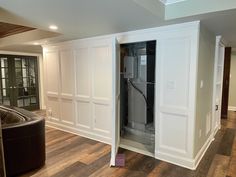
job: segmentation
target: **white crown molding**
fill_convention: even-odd
[[[161,1],[164,5],[168,5],[180,2],[185,1],[187,0],[158,0]]]

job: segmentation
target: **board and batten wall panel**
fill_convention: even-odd
[[[195,115],[197,67],[199,22],[189,23],[137,31],[119,34],[114,34],[120,43],[126,43],[153,40],[157,40],[155,103],[155,158],[171,162],[191,169],[195,169],[194,148]],[[112,115],[112,52],[112,43],[111,36],[100,37],[73,41],[58,44],[54,46],[45,46],[45,48],[55,50],[59,53],[67,48],[73,51],[74,63],[74,81],[75,85],[73,98],[71,102],[62,95],[61,90],[61,72],[58,74],[59,90],[58,96],[49,103],[54,110],[59,109],[58,115],[63,116],[73,112],[74,120],[68,120],[76,123],[72,125],[67,124],[60,118],[58,122],[48,120],[47,124],[69,131],[100,141],[111,143],[111,130],[115,125],[111,125]],[[56,103],[59,99],[59,107]],[[49,66],[46,70],[51,70]],[[69,91],[64,89],[65,93]],[[76,106],[69,106],[73,104]]]
[[[74,125],[75,121],[75,117],[74,114],[75,116],[74,101],[71,99],[66,99],[62,98],[61,101],[61,105],[60,103],[61,107],[60,106],[61,110],[61,121],[64,123],[68,125]]]
[[[45,76],[44,77],[46,82],[45,85],[46,101],[46,105],[48,113],[48,119],[52,121],[56,121],[56,122],[60,120],[60,108],[59,89],[60,78],[59,75],[59,55],[57,50],[53,50],[55,51],[47,51],[44,55],[45,73],[44,71]]]
[[[166,33],[157,40],[157,54],[156,77],[156,111],[155,109],[156,117],[156,141],[155,154],[156,158],[162,159],[188,168],[194,169],[195,167],[193,156],[194,126],[195,99],[196,71],[197,65],[198,27],[197,25],[191,29],[183,29],[178,32]]]
[[[76,77],[76,110],[77,108],[76,114],[77,112],[76,120],[76,124],[79,128],[87,130],[91,129],[92,118],[91,109],[91,74],[91,70],[89,52],[89,47],[84,46],[82,47],[78,47],[75,51],[75,61],[76,71],[75,69]]]
[[[45,54],[46,60],[46,75],[47,89],[47,94],[51,94],[58,95],[59,93],[59,58],[58,53],[57,51],[51,52],[51,51]]]
[[[187,151],[187,141],[188,113],[189,79],[190,65],[189,67],[190,49],[190,38],[181,38],[169,39],[160,42],[161,60],[159,70],[160,68],[160,83],[163,83],[160,87],[160,122],[159,126],[160,136],[159,143],[160,141],[160,150],[166,151],[166,150],[175,152],[176,154],[186,155]]]
[[[61,92],[62,96],[67,96],[72,97],[74,93],[74,60],[73,51],[71,50],[64,50],[60,51],[60,65],[61,83]]]
[[[75,87],[74,76],[74,59],[73,50],[71,49],[59,49],[60,61],[60,87],[60,98],[61,104],[60,102],[61,117],[61,121],[67,125],[74,125],[75,123],[74,94]]]
[[[47,96],[47,106],[48,116],[49,120],[55,121],[59,121],[60,117],[60,109],[59,98],[50,96]]]
[[[91,48],[92,58],[92,94],[93,106],[94,120],[93,129],[97,132],[103,134],[108,134],[111,130],[111,106],[112,88],[111,90],[112,82],[112,72],[111,67],[112,69],[112,63],[110,50],[109,46],[104,45],[106,46],[95,46]]]
[[[111,78],[112,76],[111,70],[112,66],[111,45],[111,39],[105,38],[107,39],[79,40],[72,44],[64,43],[57,46],[47,46],[45,51],[46,65],[46,72],[53,72],[49,78],[59,86],[56,90],[53,86],[51,90],[56,93],[52,100],[47,94],[47,108],[50,119],[46,122],[50,125],[70,131],[87,137],[109,143],[111,142],[111,113],[112,109],[111,104],[112,82]],[[51,83],[49,83],[49,87],[45,87],[48,93],[50,91]],[[60,68],[55,69],[56,65]]]

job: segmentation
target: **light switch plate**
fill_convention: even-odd
[[[202,79],[200,82],[200,88],[203,88],[204,84],[204,81]]]

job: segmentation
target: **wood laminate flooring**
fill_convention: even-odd
[[[86,176],[95,177],[236,177],[236,138],[235,134],[236,128],[236,112],[229,112],[229,116],[227,120],[222,120],[222,127],[218,132],[215,139],[204,156],[198,167],[195,171],[190,170],[140,154],[126,150],[120,149],[120,153],[124,153],[126,158],[126,163],[125,167],[109,167],[110,157],[110,146],[96,141],[58,130],[52,128],[46,127],[46,165],[40,169],[32,171],[21,176],[22,177],[88,177]]]

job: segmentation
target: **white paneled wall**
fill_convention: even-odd
[[[156,71],[157,69],[156,82],[156,107],[155,111],[156,115],[156,141],[155,154],[156,158],[160,159],[192,169],[196,169],[195,158],[193,155],[194,147],[194,137],[196,94],[196,87],[198,51],[198,37],[199,27],[196,23],[191,29],[190,26],[183,29],[182,27],[176,31],[169,31],[163,34],[157,41],[157,64]]]
[[[46,95],[47,112],[48,116],[47,125],[52,126],[100,141],[110,143],[112,137],[112,156],[115,157],[119,136],[119,131],[115,132],[114,130],[119,130],[119,120],[115,120],[115,106],[119,106],[118,97],[119,90],[115,90],[115,77],[114,73],[119,65],[111,58],[120,53],[112,52],[112,40],[115,36],[119,43],[128,43],[155,40],[157,41],[156,54],[155,107],[155,158],[159,159],[192,169],[194,170],[208,147],[202,146],[197,156],[194,153],[195,148],[196,111],[196,93],[198,72],[199,32],[200,22],[191,22],[189,23],[181,24],[130,32],[67,42],[48,46],[44,46],[45,91]]]
[[[162,83],[160,87],[160,97],[159,106],[160,110],[159,121],[159,129],[160,137],[159,142],[159,147],[158,151],[171,151],[179,155],[184,155],[186,156],[188,144],[187,136],[188,134],[187,127],[188,129],[188,119],[190,119],[188,114],[189,92],[189,83],[190,61],[191,57],[190,54],[190,50],[191,38],[177,37],[179,38],[169,39],[164,41],[160,41],[160,51],[161,49],[160,60],[161,60],[159,68],[160,70],[158,78],[160,79],[160,83]]]
[[[94,139],[109,143],[111,142],[111,117],[112,109],[111,105],[112,87],[112,73],[111,39],[107,38],[103,39],[89,40],[83,41],[83,40],[56,46],[48,46],[44,47],[44,57],[46,85],[47,101],[47,110],[48,118],[47,123],[52,126],[85,136]]]

